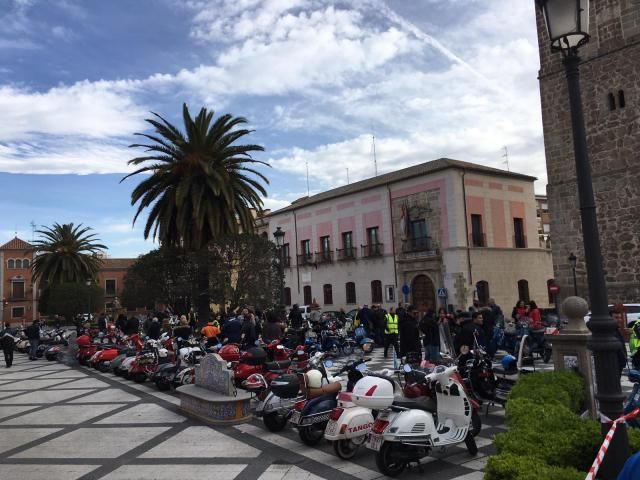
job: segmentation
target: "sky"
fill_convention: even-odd
[[[132,226],[134,212],[129,195],[142,176],[119,182],[132,169],[126,162],[141,152],[128,148],[137,132],[150,132],[144,120],[155,111],[179,127],[183,102],[195,113],[202,107],[247,118],[253,132],[246,142],[261,144],[266,150],[253,156],[270,164],[262,170],[270,181],[264,207],[276,210],[307,194],[307,164],[310,194],[374,176],[373,137],[379,174],[442,157],[447,157],[505,169],[505,146],[511,171],[537,176],[536,192],[545,193],[546,176],[538,80],[539,61],[533,1],[519,0],[108,0],[0,0],[0,189],[0,244],[17,234],[29,242],[42,226],[71,222],[89,225],[108,248],[110,257],[134,257],[158,246],[142,236],[145,214]]]

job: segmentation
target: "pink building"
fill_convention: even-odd
[[[388,307],[401,301],[412,303],[424,310],[445,304],[464,309],[475,300],[485,304],[491,296],[504,307],[512,306],[518,299],[535,300],[541,307],[549,304],[547,285],[552,278],[551,251],[540,247],[537,238],[537,224],[533,177],[449,159],[439,159],[299,199],[289,206],[264,216],[261,228],[271,236],[278,227],[285,232],[283,252],[285,260],[285,303],[309,304],[314,300],[326,310],[354,308],[359,305],[376,303]]]

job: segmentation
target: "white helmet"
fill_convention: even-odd
[[[158,354],[160,358],[166,358],[168,354],[168,350],[165,348],[162,348],[158,349]]]
[[[310,388],[322,388],[322,373],[317,370],[310,370],[306,372],[307,386]]]

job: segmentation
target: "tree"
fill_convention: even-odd
[[[156,302],[166,303],[181,312],[188,310],[195,293],[193,286],[195,276],[192,259],[184,249],[167,247],[162,247],[140,256],[127,271],[121,300],[123,305],[131,309],[138,307],[154,308]]]
[[[129,165],[142,166],[120,181],[141,173],[151,173],[133,189],[130,203],[138,206],[133,222],[145,209],[150,208],[144,231],[144,238],[158,239],[162,246],[184,247],[189,252],[202,252],[201,258],[206,258],[208,246],[214,239],[241,231],[249,233],[254,229],[253,212],[261,210],[263,204],[260,195],[267,196],[262,182],[268,183],[266,177],[253,168],[251,164],[268,165],[251,157],[251,152],[264,151],[260,145],[236,145],[237,141],[252,131],[238,127],[248,122],[245,118],[225,114],[213,121],[214,112],[203,107],[194,119],[184,103],[183,112],[184,133],[159,115],[146,120],[155,130],[155,134],[136,133],[152,142],[148,144],[135,144],[130,147],[145,148],[147,154],[129,161]],[[198,269],[198,310],[200,322],[206,321],[209,311],[209,271],[207,262],[202,261]]]
[[[78,314],[88,312],[101,310],[104,304],[104,296],[102,288],[95,284],[88,285],[84,282],[68,282],[52,284],[42,293],[39,303],[39,308],[40,312],[46,315],[52,315],[59,314],[63,315],[68,322],[74,320]]]
[[[97,255],[101,250],[106,250],[106,246],[99,243],[95,234],[89,234],[91,227],[84,227],[80,224],[76,226],[72,223],[62,225],[55,223],[52,227],[37,231],[42,237],[33,243],[38,254],[32,265],[33,279],[40,280],[45,286],[67,282],[84,282],[89,279],[93,279],[100,268],[102,261]]]

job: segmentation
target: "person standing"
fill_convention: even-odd
[[[446,310],[441,307],[438,312],[438,319],[435,318],[432,311],[427,313],[423,318],[419,325],[419,329],[423,334],[423,342],[425,353],[425,360],[435,363],[439,359],[440,351],[440,344],[439,323],[446,320]]]
[[[381,305],[376,305],[373,315],[373,321],[375,329],[374,337],[375,343],[379,346],[384,346],[385,320],[386,313]]]
[[[303,318],[299,308],[298,304],[294,304],[291,309],[289,315],[289,325],[292,330],[296,333],[298,345],[304,345],[305,341],[305,334],[306,330],[303,326]]]
[[[14,346],[18,339],[17,335],[18,335],[16,328],[10,326],[10,322],[5,322],[5,327],[0,334],[0,344],[3,350],[6,366],[6,368],[10,368],[12,366],[13,358]]]
[[[30,343],[29,356],[29,360],[37,360],[37,351],[40,339],[41,333],[40,328],[40,324],[39,320],[34,320],[32,324],[27,328],[25,332]]]
[[[414,352],[418,354],[422,357],[422,346],[420,340],[420,333],[418,329],[418,324],[417,317],[419,312],[412,306],[410,306],[402,317],[399,317],[398,330],[400,342],[400,355],[403,357],[409,353]]]
[[[486,343],[482,326],[484,320],[481,312],[473,312],[470,320],[467,319],[463,321],[461,331],[454,341],[454,345],[458,354],[465,353],[474,348],[476,338],[480,347],[485,347]]]
[[[207,339],[206,345],[208,347],[216,345],[218,342],[218,337],[220,334],[220,329],[215,320],[211,319],[210,320],[207,325],[201,329],[201,335]]]
[[[104,312],[102,312],[99,317],[97,323],[99,332],[106,333],[107,329],[107,318]]]
[[[160,325],[159,320],[157,317],[153,317],[152,321],[148,329],[147,334],[151,339],[157,340],[160,338],[161,332],[161,323]]]
[[[247,309],[243,309],[243,317],[241,333],[241,344],[244,346],[249,348],[254,346],[257,339],[256,330],[256,326],[253,314],[249,313]],[[245,311],[247,312],[245,315]]]
[[[385,318],[384,353],[384,358],[387,358],[388,348],[391,346],[395,349],[396,356],[399,356],[398,333],[398,315],[394,311],[392,306],[387,314],[386,314]]]

